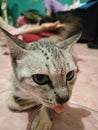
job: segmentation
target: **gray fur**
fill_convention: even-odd
[[[12,61],[12,64],[14,72],[13,81],[11,89],[13,95],[29,101],[33,101],[43,105],[47,107],[53,108],[55,106],[59,104],[56,100],[57,96],[61,98],[63,98],[67,96],[69,98],[71,94],[73,85],[75,81],[77,73],[77,67],[74,56],[73,55],[70,51],[73,45],[79,38],[81,34],[79,33],[73,36],[72,35],[69,39],[62,41],[58,41],[55,45],[51,40],[47,39],[42,40],[28,44],[26,44],[13,36],[4,30],[2,30],[6,37],[8,41],[8,44]],[[48,76],[51,81],[51,83],[52,89],[49,85],[51,84],[40,85],[34,82],[34,81],[31,76],[35,74],[43,74]],[[70,81],[66,81],[66,76],[70,71],[74,71],[74,76],[72,80]]]

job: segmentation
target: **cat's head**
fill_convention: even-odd
[[[72,92],[72,88],[76,79],[77,73],[77,65],[74,57],[72,51],[72,47],[74,44],[79,38],[81,34],[81,33],[76,34],[65,40],[56,44],[53,44],[47,40],[38,41],[33,43],[27,44],[14,37],[5,31],[3,30],[7,39],[10,52],[10,54],[12,61],[13,70],[15,74],[15,78],[14,89],[16,96],[21,96],[21,98],[30,100],[34,100],[48,107],[52,108],[60,104],[65,104],[63,103],[67,102],[70,97]]]

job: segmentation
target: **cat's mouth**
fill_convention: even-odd
[[[63,112],[67,103],[68,102],[66,102],[62,104],[60,104],[48,101],[44,101],[44,104],[42,104],[49,108],[54,110],[56,113],[60,113]]]
[[[64,111],[66,104],[66,103],[61,105],[59,104],[60,105],[51,103],[47,105],[46,103],[46,107],[53,109],[56,113],[60,113]]]
[[[55,107],[54,106],[54,111],[58,113],[60,113],[64,111],[65,109],[65,104],[61,105],[59,105]]]

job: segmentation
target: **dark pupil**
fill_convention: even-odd
[[[45,80],[45,76],[43,75],[37,75],[36,77],[38,81],[44,81]]]
[[[66,76],[66,80],[69,81],[73,79],[74,75],[74,71],[70,71]]]
[[[47,75],[41,74],[35,74],[34,76],[33,74],[33,79],[36,83],[41,85],[46,84],[49,82],[49,79]]]

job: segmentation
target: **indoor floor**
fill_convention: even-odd
[[[53,121],[53,125],[52,130],[98,130],[98,49],[89,49],[86,44],[76,44],[75,49],[78,55],[79,60],[78,63],[80,71],[79,71],[77,79],[73,89],[73,93],[68,105],[65,106],[65,111],[59,114],[55,114]],[[0,130],[30,130],[31,123],[33,119],[34,114],[37,110],[27,110],[29,111],[18,113],[20,112],[12,112],[8,109],[6,101],[8,92],[10,85],[10,78],[12,74],[12,70],[10,62],[10,58],[8,54],[8,48],[6,47],[0,47]]]

